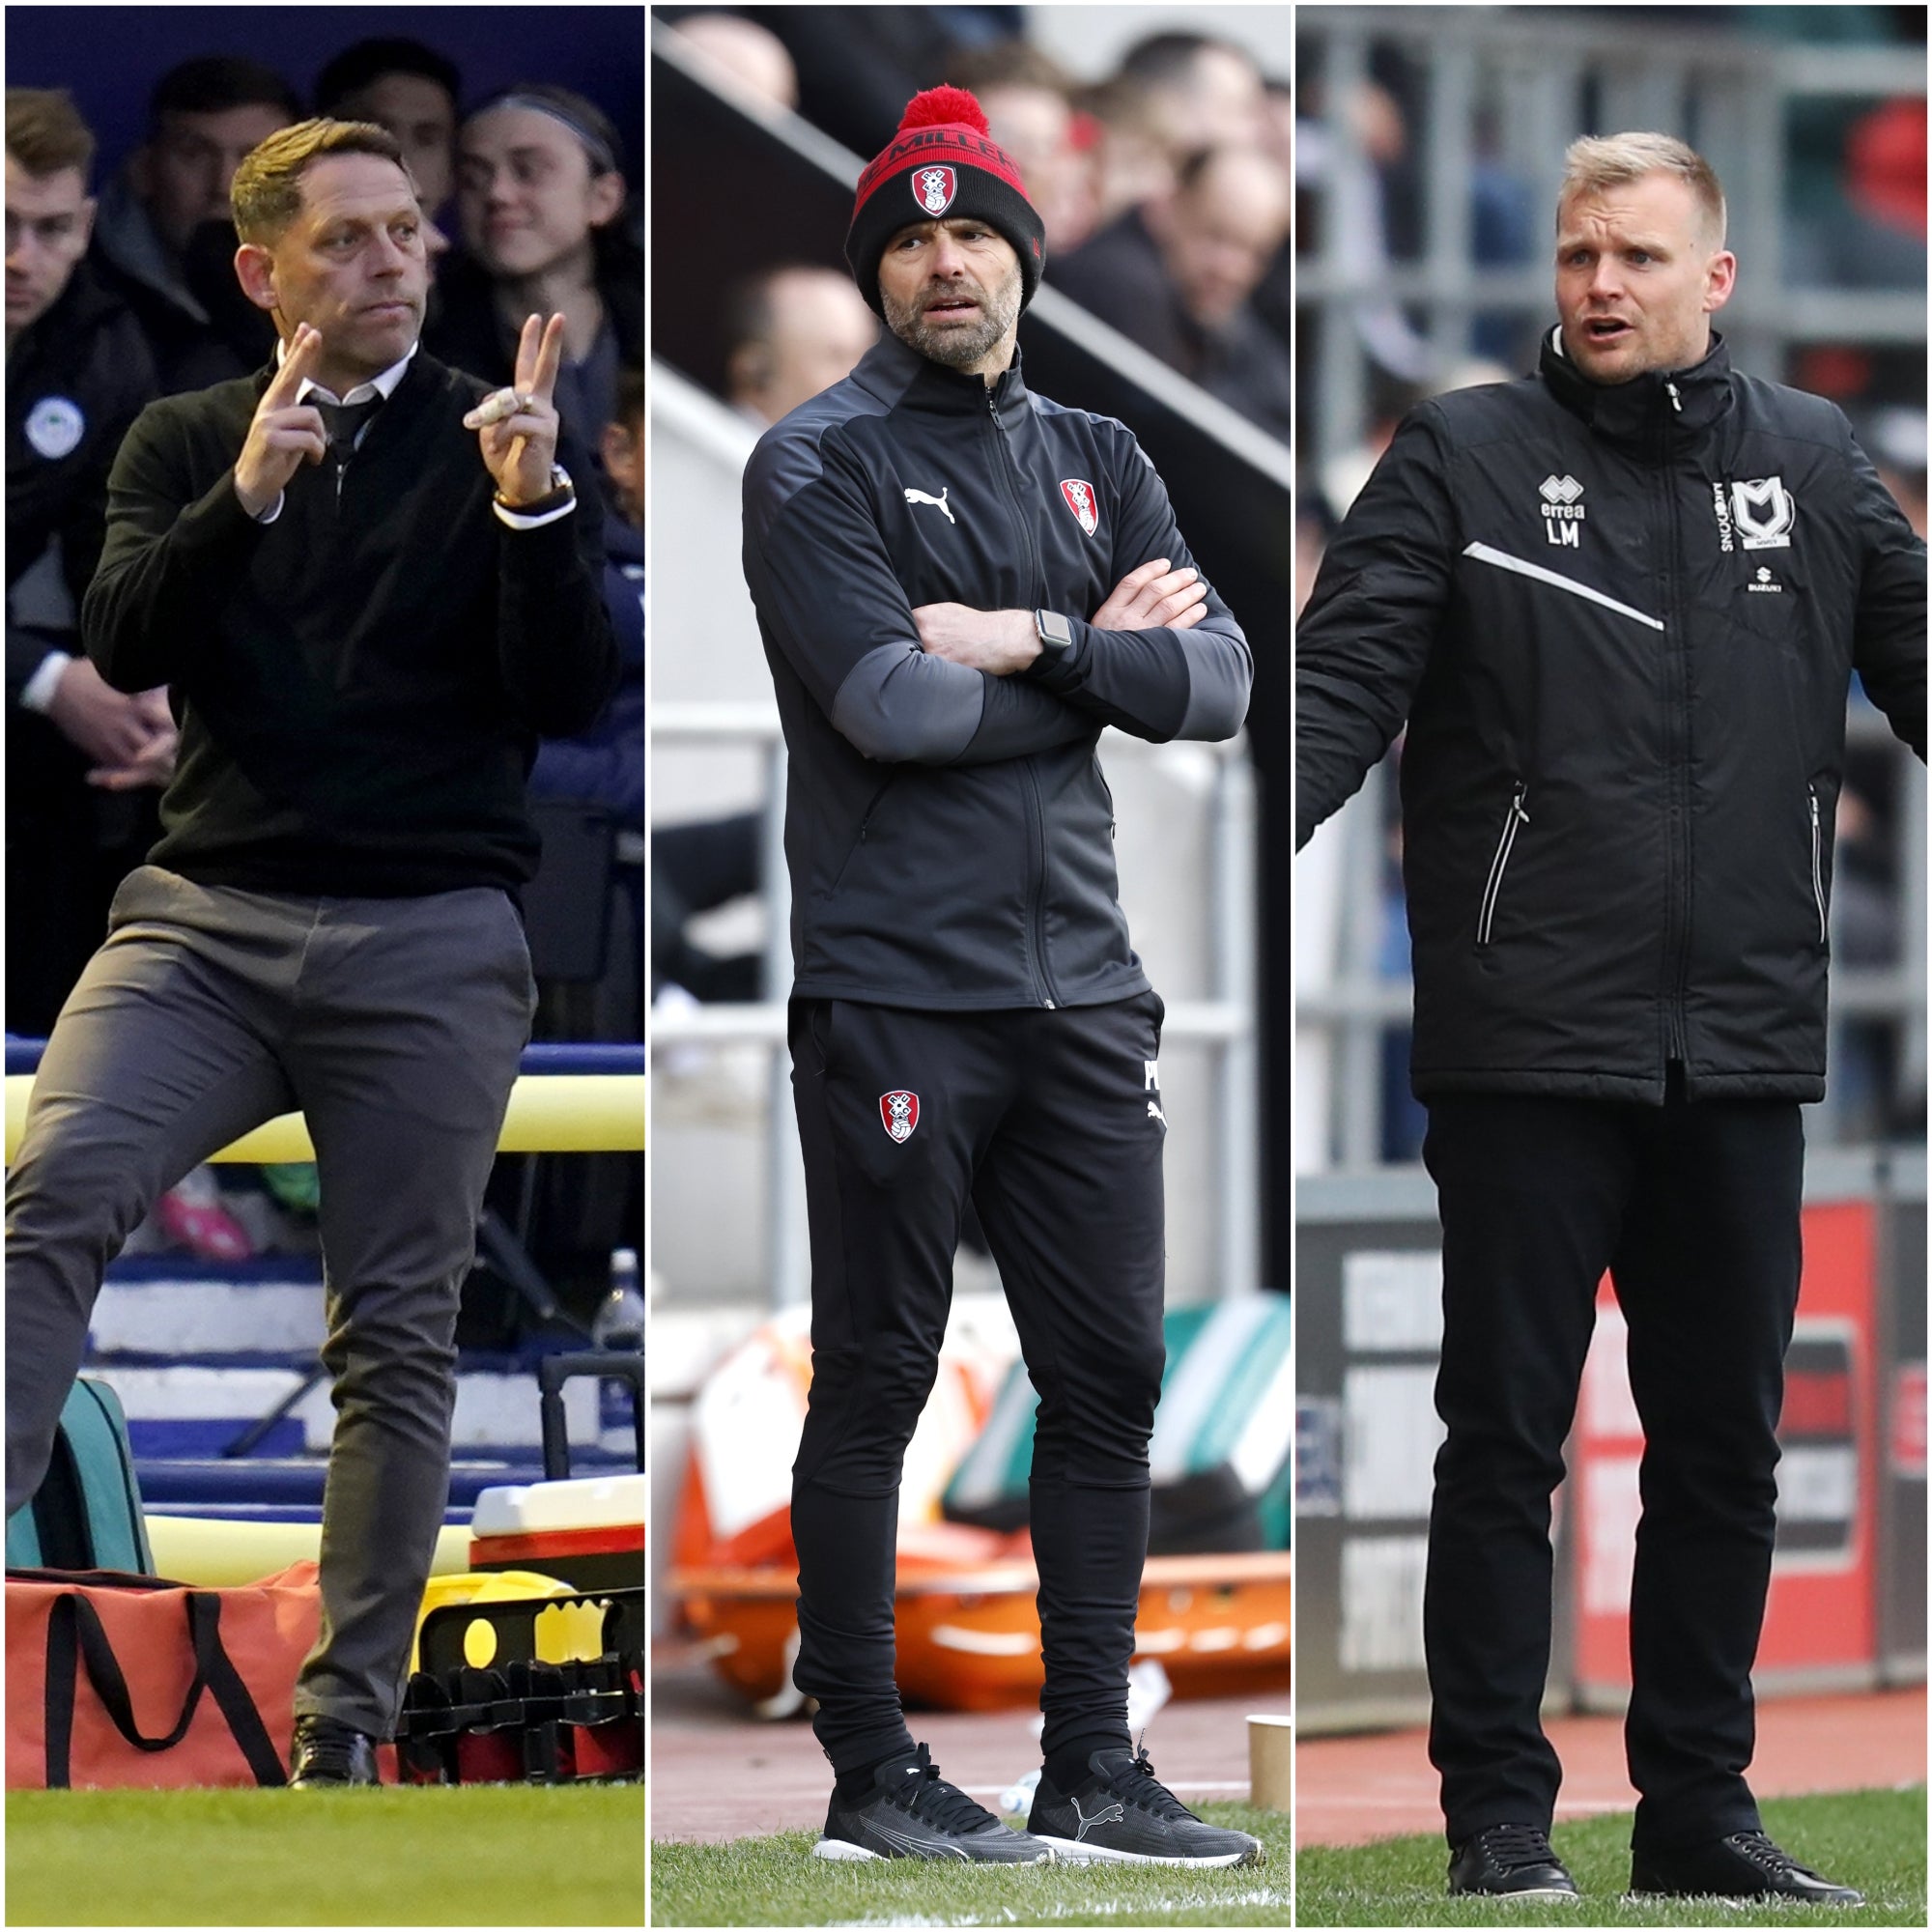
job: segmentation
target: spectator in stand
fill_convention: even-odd
[[[1075,105],[1091,129],[1095,201],[1093,219],[1095,230],[1107,228],[1122,215],[1150,199],[1172,190],[1176,176],[1149,91],[1134,80],[1117,76],[1076,94]]]
[[[799,96],[798,74],[782,43],[767,29],[737,14],[714,11],[687,15],[675,21],[674,31],[709,60],[727,71],[738,83],[774,105],[792,112],[797,110]]]
[[[129,696],[109,688],[80,649],[78,609],[103,545],[108,471],[125,432],[159,388],[144,336],[127,306],[103,288],[85,261],[96,206],[87,189],[96,141],[66,91],[14,89],[6,94],[7,589],[7,1028],[43,1037],[103,932],[112,893],[157,835],[156,789],[171,774],[176,737],[163,690]]]
[[[616,409],[602,434],[600,450],[606,478],[604,595],[618,646],[621,682],[608,705],[592,726],[575,736],[546,740],[540,745],[530,780],[531,796],[596,800],[608,807],[619,826],[640,834],[644,828],[644,569],[645,380],[641,362],[626,364],[618,373]]]
[[[1147,37],[1130,48],[1121,61],[1120,74],[1145,90],[1152,118],[1169,156],[1177,167],[1186,157],[1211,146],[1262,146],[1267,141],[1269,114],[1262,73],[1252,55],[1234,43],[1196,33],[1167,32]]]
[[[590,446],[616,414],[618,370],[625,361],[641,361],[643,351],[643,259],[623,223],[626,196],[621,143],[610,120],[589,100],[558,86],[520,83],[488,100],[463,123],[458,141],[457,202],[462,250],[447,257],[438,282],[442,311],[425,334],[425,347],[440,359],[496,384],[509,384],[522,318],[534,311],[565,316],[564,363],[556,383],[555,403],[566,428]]]
[[[1058,252],[1071,252],[1095,231],[1097,192],[1091,126],[1074,113],[1072,77],[1048,54],[1025,40],[1009,40],[964,51],[948,63],[948,80],[974,93],[986,112],[993,138],[1016,161],[1033,204],[1038,209]]]
[[[252,59],[213,55],[182,63],[162,77],[152,96],[147,138],[102,193],[94,232],[94,264],[135,314],[148,339],[165,394],[194,389],[251,371],[265,362],[275,345],[272,327],[237,292],[232,265],[237,243],[229,204],[231,183],[243,157],[266,137],[301,117],[300,99],[284,77]]]
[[[1051,273],[1055,285],[1269,433],[1286,440],[1291,425],[1293,389],[1288,350],[1255,314],[1250,298],[1287,237],[1292,207],[1292,183],[1279,163],[1256,147],[1206,149],[1182,164],[1175,190],[1128,213]]]
[[[727,401],[761,431],[845,377],[877,338],[877,322],[846,274],[814,266],[783,265],[764,270],[736,285],[726,297],[724,324],[727,342]]]
[[[434,257],[451,245],[436,217],[445,212],[455,182],[455,134],[461,91],[460,71],[450,59],[412,38],[377,38],[355,42],[327,64],[317,82],[316,112],[335,118],[374,123],[388,129],[402,146],[407,166],[414,178],[426,221],[425,242]]]

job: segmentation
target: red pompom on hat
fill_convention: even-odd
[[[970,91],[941,85],[916,95],[908,104],[895,138],[861,173],[845,252],[860,292],[874,311],[883,314],[878,289],[878,266],[888,242],[903,228],[923,221],[955,216],[982,219],[1016,249],[1023,280],[1022,307],[1034,298],[1043,269],[1045,237],[1040,216],[1029,200],[1017,164],[991,137],[985,114]]]

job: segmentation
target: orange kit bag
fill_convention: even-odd
[[[292,1698],[298,1666],[317,1637],[321,1613],[316,1563],[308,1560],[250,1585],[209,1590],[120,1572],[10,1571],[6,1580],[6,1785],[12,1789],[285,1785],[294,1725]]]

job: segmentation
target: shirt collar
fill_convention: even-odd
[[[356,385],[345,396],[336,398],[330,390],[305,378],[298,390],[297,403],[304,402],[312,393],[328,402],[349,406],[378,398],[387,400],[398,386],[420,345],[419,339],[402,358],[368,381]],[[287,341],[279,341],[276,350],[276,363],[278,368],[286,358]]]

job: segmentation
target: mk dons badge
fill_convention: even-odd
[[[1097,506],[1091,483],[1080,479],[1065,479],[1061,481],[1060,486],[1064,498],[1085,533],[1091,536],[1096,532],[1098,520]]]
[[[1790,547],[1796,506],[1779,476],[1730,484],[1731,517],[1745,551]]]
[[[956,172],[952,166],[935,164],[920,168],[912,172],[911,183],[916,201],[928,216],[938,217],[952,204],[956,191]]]
[[[882,1094],[879,1102],[883,1126],[895,1143],[902,1144],[909,1139],[918,1122],[920,1108],[919,1095],[908,1091],[897,1090]]]

